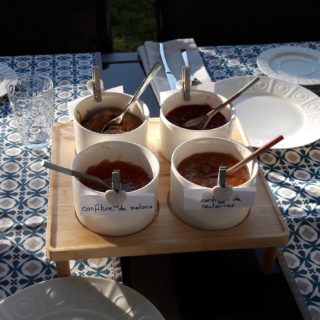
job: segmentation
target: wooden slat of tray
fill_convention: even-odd
[[[79,223],[74,212],[71,177],[66,175],[51,171],[47,232],[47,252],[50,259],[57,261],[61,261],[84,258],[91,258],[109,256],[129,256],[184,252],[249,248],[275,247],[283,245],[288,241],[288,231],[287,226],[273,201],[269,188],[260,174],[257,180],[257,188],[256,203],[245,220],[240,224],[230,229],[213,231],[200,230],[185,224],[174,215],[167,206],[167,199],[169,188],[170,163],[158,154],[161,167],[158,198],[160,208],[157,216],[152,223],[143,230],[132,235],[118,237],[104,236],[91,232]],[[59,124],[54,126],[53,135],[52,162],[63,166],[70,167],[75,154],[74,141],[74,133],[72,124]],[[159,118],[151,118],[148,138],[150,149],[156,153],[159,142]],[[247,141],[239,123],[237,122],[234,129],[232,138],[242,142]]]

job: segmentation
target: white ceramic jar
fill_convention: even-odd
[[[75,136],[76,152],[79,152],[85,148],[98,142],[114,140],[121,141],[127,141],[137,143],[146,146],[147,144],[147,133],[149,118],[149,110],[146,104],[141,100],[139,100],[131,107],[130,112],[139,117],[142,121],[141,125],[133,130],[127,132],[114,134],[102,133],[97,133],[86,128],[80,123],[90,114],[109,107],[113,107],[124,110],[132,96],[124,93],[110,92],[102,92],[102,101],[98,102],[95,99],[93,95],[91,95],[79,102],[74,109],[74,128]]]
[[[201,130],[188,129],[177,126],[169,121],[166,116],[169,112],[178,107],[184,105],[209,105],[214,108],[216,107],[226,100],[226,98],[214,93],[200,90],[191,90],[190,95],[190,100],[186,102],[183,98],[183,94],[179,91],[167,97],[161,105],[160,116],[160,152],[169,162],[174,149],[181,143],[194,139],[208,137],[217,137],[230,138],[235,118],[235,111],[231,104],[230,104],[220,111],[224,115],[228,122],[224,125],[213,129]]]
[[[72,163],[72,169],[82,172],[86,172],[89,166],[95,166],[106,159],[113,162],[118,160],[131,163],[140,167],[152,178],[150,182],[143,187],[126,193],[127,197],[131,195],[151,196],[153,209],[146,212],[142,211],[125,211],[102,214],[84,214],[83,209],[83,197],[88,195],[97,196],[104,199],[105,193],[94,190],[81,183],[77,178],[73,177],[73,191],[75,212],[80,222],[86,227],[92,231],[101,234],[114,236],[118,236],[131,234],[140,230],[147,226],[155,217],[157,213],[157,193],[160,167],[159,162],[155,155],[143,146],[129,142],[119,141],[107,141],[95,144],[84,149],[76,155]]]
[[[205,188],[193,183],[186,179],[179,173],[177,169],[180,163],[185,159],[194,154],[211,152],[226,153],[233,156],[240,161],[252,152],[249,149],[240,143],[222,138],[201,138],[183,143],[177,147],[173,153],[171,161],[170,180],[170,194],[169,199],[170,207],[179,218],[186,223],[192,226],[207,230],[224,229],[232,227],[243,221],[246,217],[249,211],[250,207],[245,207],[210,209],[191,209],[186,206],[185,197],[186,190],[203,188],[207,192],[212,192],[212,188]],[[234,187],[234,189],[245,187],[254,187],[258,170],[258,163],[254,160],[246,164],[250,174],[250,179],[244,184]]]

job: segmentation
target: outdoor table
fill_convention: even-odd
[[[7,98],[3,96],[0,103],[0,121],[1,137],[0,170],[1,174],[0,221],[1,238],[0,243],[0,298],[4,298],[25,287],[56,276],[57,272],[55,263],[49,260],[46,254],[46,232],[48,212],[49,184],[49,172],[41,166],[41,161],[51,159],[51,148],[39,151],[25,149],[18,136]],[[298,302],[306,306],[305,311],[315,318],[320,316],[320,308],[318,299],[320,295],[319,286],[320,262],[319,247],[320,243],[319,216],[320,185],[319,181],[320,145],[319,140],[306,146],[289,149],[276,149],[268,151],[274,161],[268,163],[260,157],[259,160],[263,175],[277,204],[281,217],[287,222],[289,238],[285,238],[285,232],[278,243],[273,243],[270,247],[282,246],[277,255],[279,262],[288,280],[296,289]],[[42,73],[52,78],[55,86],[55,122],[68,122],[67,102],[87,94],[86,83],[91,77],[92,65],[101,63],[97,53],[73,54],[0,57],[0,63],[8,64],[17,74],[30,73]],[[263,44],[257,45],[199,47],[199,51],[213,82],[236,76],[253,75],[263,75],[256,65],[256,58],[263,50],[285,44]],[[63,261],[62,270],[66,260],[70,261],[71,274],[106,277],[118,280],[122,279],[119,260],[108,256],[85,256],[76,254],[72,257],[63,256],[56,261]],[[305,42],[292,44],[311,48],[320,51],[320,42]],[[124,255],[137,254],[156,254],[155,250],[134,252],[129,250]],[[203,250],[227,249],[226,247],[214,248],[203,244]],[[121,256],[121,251],[111,250],[110,254]],[[153,106],[152,116],[157,117],[157,106]],[[118,85],[125,80],[128,75],[121,75]],[[179,247],[178,252],[193,251],[186,248]],[[106,89],[112,87],[115,83],[105,82]],[[134,68],[141,68],[138,61],[133,61]],[[278,180],[272,179],[273,174],[283,177]],[[306,178],[301,178],[301,171],[307,172]],[[174,252],[167,249],[160,253]],[[104,77],[108,77],[106,68]]]

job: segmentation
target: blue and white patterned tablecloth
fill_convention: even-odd
[[[281,249],[282,253],[279,258],[286,262],[286,266],[282,264],[283,268],[289,267],[289,280],[293,280],[293,284],[304,301],[302,313],[307,317],[314,319],[320,319],[320,169],[320,140],[300,148],[280,150],[273,150],[258,159],[277,203],[284,217],[288,223],[290,234],[289,243]],[[256,63],[257,57],[261,52],[272,47],[277,47],[281,44],[269,44],[267,45],[256,45],[224,46],[200,48],[200,53],[205,63],[207,69],[213,81],[217,81],[234,76],[257,75],[262,74]],[[280,45],[299,45],[320,51],[320,42],[305,42],[301,43],[282,44]]]
[[[22,144],[17,133],[7,98],[3,97],[0,101],[0,262],[0,300],[27,286],[56,276],[55,264],[47,260],[45,249],[45,237],[48,196],[49,172],[41,167],[41,161],[50,159],[50,148],[40,151],[28,151]],[[320,171],[320,140],[304,147],[292,149],[270,151],[264,156],[260,157],[260,163],[277,202],[289,226],[290,238],[288,243],[281,251],[297,287],[304,300],[311,318],[320,319]],[[96,58],[96,54],[66,54],[57,55],[0,57],[0,62],[9,65],[17,74],[30,73],[42,73],[52,78],[55,86],[55,119],[62,122],[68,120],[66,102],[87,94],[85,84],[91,77],[91,71]],[[255,74],[262,74],[256,64],[256,58],[263,51],[278,44],[267,44],[269,45],[225,46],[200,48],[200,52],[213,82],[230,77]],[[111,258],[72,261],[72,273],[78,275],[99,276],[119,280],[121,276],[119,260]],[[297,44],[320,51],[320,42],[306,42]]]
[[[0,234],[0,300],[27,286],[56,276],[55,264],[47,259],[45,250],[47,209],[48,201],[49,171],[40,165],[42,160],[50,160],[50,148],[39,151],[30,151],[22,145],[13,120],[7,97],[0,98]],[[85,84],[91,78],[92,67],[96,62],[97,56],[93,53],[87,54],[74,54],[6,57],[0,57],[0,62],[5,64],[14,69],[17,75],[41,73],[52,78],[55,89],[55,121],[60,122],[68,121],[67,107],[65,103],[88,93]],[[105,257],[100,259],[78,260],[71,262],[71,271],[73,275],[98,276],[121,281],[121,268],[118,259]]]

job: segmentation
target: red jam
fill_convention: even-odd
[[[206,114],[213,109],[210,105],[200,105],[193,104],[195,105],[185,105],[179,106],[170,111],[165,117],[172,123],[180,127],[185,128],[183,125],[186,121]],[[213,129],[225,125],[228,121],[222,113],[218,112],[210,121],[205,129]],[[195,127],[189,127],[186,129],[198,129]]]

